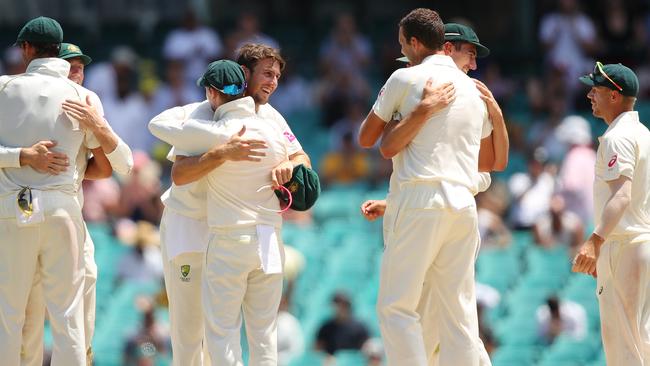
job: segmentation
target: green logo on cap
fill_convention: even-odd
[[[180,270],[181,268],[181,276],[182,274],[183,278],[187,278],[188,274],[189,275],[191,267],[189,266],[191,265],[181,265]]]

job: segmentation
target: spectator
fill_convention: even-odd
[[[277,322],[278,322],[278,366],[288,366],[290,363],[304,352],[305,344],[304,336],[302,328],[297,318],[288,311],[288,300],[286,296],[283,296],[280,304]]]
[[[144,220],[154,224],[159,224],[162,213],[163,206],[160,200],[161,191],[160,180],[160,167],[158,163],[151,160],[147,154],[141,151],[133,150],[134,164],[131,175],[124,178],[117,207],[112,208],[111,213],[116,216],[129,218],[134,221]]]
[[[544,148],[537,148],[528,161],[528,173],[517,173],[512,175],[508,182],[508,187],[514,199],[510,212],[510,220],[515,229],[530,229],[540,216],[544,215],[548,211],[550,200],[555,188],[555,183],[554,172],[546,167],[547,156]]]
[[[128,338],[124,348],[124,366],[153,366],[157,356],[164,355],[166,352],[168,340],[168,335],[156,321],[154,312],[155,308],[151,300],[143,297],[136,298],[136,306],[142,313],[142,323],[137,331],[133,335]]]
[[[384,365],[384,349],[383,344],[380,338],[370,338],[363,344],[362,351],[367,360],[367,366],[380,366]]]
[[[560,71],[564,76],[565,84],[569,92],[571,98],[578,85],[578,77],[589,72],[593,64],[592,56],[597,48],[597,35],[595,25],[589,17],[580,11],[578,0],[558,0],[558,7],[557,11],[544,15],[540,21],[539,37],[546,51],[547,62],[550,69]]]
[[[20,48],[16,46],[13,46],[6,49],[4,53],[4,71],[1,73],[4,75],[14,75],[24,73],[26,69],[26,65],[23,60]]]
[[[201,25],[193,9],[187,8],[183,16],[181,27],[175,29],[170,32],[165,40],[163,48],[163,57],[168,63],[175,62],[185,66],[181,71],[182,73],[182,78],[188,86],[194,86],[194,89],[198,89],[195,84],[196,80],[202,75],[206,65],[210,62],[220,58],[224,51],[222,42],[217,32],[211,28]],[[184,102],[173,105],[183,105],[188,104],[188,102]],[[167,109],[162,107],[158,112]]]
[[[595,172],[596,153],[592,146],[591,128],[589,122],[580,116],[567,116],[556,130],[557,138],[569,147],[560,169],[559,178],[560,193],[564,199],[567,210],[578,215],[584,224],[590,223],[593,219],[593,188]]]
[[[537,310],[536,315],[538,327],[538,331],[541,338],[549,344],[553,342],[556,337],[563,334],[578,341],[582,340],[586,336],[587,330],[587,319],[586,312],[582,305],[571,301],[566,300],[560,301],[556,296],[552,296],[547,299],[546,304],[540,306]]]
[[[255,43],[267,45],[275,49],[280,49],[279,43],[273,38],[261,32],[260,27],[260,21],[258,16],[254,13],[245,11],[240,14],[237,24],[237,28],[235,31],[228,35],[226,42],[226,51],[224,54],[231,57],[236,57],[237,51],[242,45],[249,43]]]
[[[179,59],[169,59],[166,61],[165,76],[165,82],[156,89],[154,93],[152,111],[154,116],[167,109],[174,107],[202,101],[205,97],[201,93],[200,89],[196,87],[195,83],[198,77],[191,83],[187,81],[184,77],[186,70],[189,65],[186,61]]]
[[[134,226],[127,221],[121,221],[116,228],[119,238],[124,242],[128,244],[133,244],[133,248],[122,257],[118,264],[116,282],[159,283],[163,275],[162,257],[158,246],[159,240],[157,229],[149,223],[145,222],[139,222]]]
[[[86,222],[105,223],[109,221],[111,213],[119,203],[120,193],[120,188],[118,183],[112,178],[97,180],[83,180],[83,186],[84,204],[82,208],[83,217]]]
[[[487,191],[480,193],[476,196],[477,203],[478,225],[481,242],[481,249],[499,247],[504,247],[510,244],[512,236],[510,230],[504,223],[502,218],[508,205],[508,196],[505,185],[498,181],[490,186]]]
[[[359,75],[364,75],[367,71],[367,67],[372,57],[372,50],[371,45],[368,39],[357,31],[355,19],[352,14],[346,13],[342,13],[337,16],[336,23],[329,37],[321,44],[320,53],[320,60],[324,76],[332,75],[342,72]]]
[[[282,82],[278,84],[276,91],[272,95],[269,102],[283,115],[287,115],[296,112],[305,111],[314,108],[314,88],[311,82],[307,80],[295,71],[295,67],[292,63],[288,63],[283,71],[282,78]]]
[[[333,318],[325,322],[318,331],[316,343],[316,349],[321,350],[330,355],[334,355],[337,350],[346,349],[360,350],[369,337],[369,332],[365,325],[353,317],[351,302],[347,295],[340,293],[335,294],[332,300],[335,310],[335,314]]]
[[[360,151],[355,143],[352,133],[345,133],[341,139],[341,148],[337,150],[327,153],[323,159],[320,176],[321,180],[325,185],[334,184],[349,184],[356,183],[368,178],[369,170],[369,163],[367,155],[364,151]]]
[[[351,134],[353,137],[353,141],[357,141],[358,134],[361,123],[365,117],[365,114],[367,107],[363,101],[353,99],[348,101],[345,111],[345,115],[340,119],[334,123],[330,130],[330,149],[335,150],[340,150],[342,147],[343,137],[347,134]]]
[[[548,212],[540,217],[535,223],[533,227],[533,232],[536,244],[548,248],[560,245],[566,246],[575,251],[584,239],[584,228],[581,219],[574,213],[565,210],[565,202],[561,195],[556,194],[551,199]]]

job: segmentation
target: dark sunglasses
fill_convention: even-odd
[[[22,213],[28,216],[32,215],[33,211],[33,206],[32,193],[31,188],[27,187],[23,187],[19,192],[17,196],[17,204]]]

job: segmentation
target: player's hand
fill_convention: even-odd
[[[73,100],[66,100],[62,105],[63,110],[71,117],[77,120],[81,129],[95,131],[107,125],[107,124],[103,117],[99,115],[99,113],[93,104],[89,95],[87,95],[85,103]]]
[[[386,208],[386,200],[366,200],[360,207],[362,215],[369,221],[373,221],[378,218],[383,216],[385,212]]]
[[[58,144],[54,141],[44,140],[46,141],[40,141],[28,148],[22,148],[20,152],[20,166],[29,166],[40,173],[53,175],[57,175],[67,170],[69,163],[68,155],[50,150]]]
[[[585,241],[573,261],[572,271],[575,272],[583,273],[597,277],[596,265],[600,252],[600,248],[603,241],[591,235],[587,241]]]
[[[275,167],[271,172],[272,187],[275,189],[279,189],[280,186],[291,180],[293,172],[294,167],[292,161],[286,160]]]
[[[422,94],[421,100],[417,108],[422,111],[426,112],[427,116],[430,116],[443,109],[455,100],[455,88],[453,83],[449,82],[433,87],[433,81],[430,77],[425,84]]]
[[[496,100],[491,92],[484,83],[476,79],[472,79],[476,85],[477,89],[479,90],[481,99],[485,102],[487,107],[489,116],[491,120],[495,120],[495,118],[503,118],[502,111]]]
[[[225,160],[236,161],[248,161],[257,162],[261,161],[261,157],[267,156],[265,152],[259,150],[267,148],[266,142],[262,140],[252,139],[245,139],[241,137],[246,133],[246,128],[244,125],[241,130],[232,136],[226,143],[214,148],[221,150],[222,155]]]

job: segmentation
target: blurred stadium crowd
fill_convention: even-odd
[[[366,199],[384,198],[392,165],[375,151],[361,150],[356,144],[357,130],[383,82],[398,67],[397,20],[417,3],[409,2],[377,28],[358,12],[365,6],[330,8],[326,26],[317,39],[271,21],[269,13],[240,11],[222,27],[214,15],[221,3],[156,1],[118,2],[104,9],[98,1],[93,18],[84,16],[85,2],[67,2],[68,12],[58,0],[45,5],[35,1],[0,1],[0,26],[6,46],[19,25],[33,15],[60,16],[67,41],[79,44],[95,60],[86,70],[86,87],[96,92],[104,104],[106,118],[134,152],[135,165],[131,176],[84,182],[85,204],[83,213],[96,246],[96,258],[99,269],[95,349],[96,366],[169,364],[170,351],[162,267],[157,232],[162,210],[160,195],[170,185],[170,162],[164,159],[169,148],[148,133],[147,122],[164,109],[205,99],[203,91],[194,84],[210,60],[232,56],[239,45],[252,40],[281,48],[289,61],[270,103],[284,115],[319,173],[325,188],[315,208],[305,213],[289,212],[285,214],[284,239],[288,246],[285,295],[279,319],[279,346],[282,365],[382,365],[382,350],[375,310],[382,242],[381,222],[365,222],[358,207]],[[481,15],[475,10],[447,14],[441,9],[443,20],[470,23],[484,43],[495,51],[469,75],[485,82],[503,108],[511,141],[510,161],[506,171],[494,175],[491,188],[477,197],[482,244],[477,263],[477,291],[483,339],[496,366],[517,365],[605,365],[600,342],[598,309],[594,279],[570,273],[571,259],[592,225],[592,188],[597,138],[607,126],[593,117],[577,76],[590,72],[595,60],[626,63],[639,75],[641,90],[636,109],[647,126],[650,119],[650,17],[647,1],[605,1],[549,0],[539,14],[532,10],[526,20],[536,27],[526,41],[529,58],[508,58],[518,51],[485,40],[483,32],[493,41],[508,42],[508,38],[495,38],[490,26],[500,20],[470,22]],[[1,53],[0,74],[14,74],[24,71],[19,49],[8,47]],[[273,1],[286,7],[301,6],[293,2]],[[522,3],[534,8],[534,1],[518,1]]]

